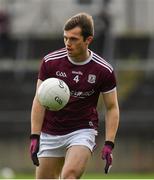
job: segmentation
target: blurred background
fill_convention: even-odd
[[[93,16],[95,23],[95,39],[90,48],[112,64],[115,70],[117,77],[119,102],[121,114],[120,123],[115,145],[112,173],[150,173],[154,172],[154,89],[154,11],[154,0],[62,0],[0,0],[0,173],[6,177],[10,172],[13,178],[14,173],[22,172],[29,173],[35,171],[29,156],[30,115],[31,106],[34,94],[39,66],[41,59],[48,53],[59,48],[64,47],[63,40],[63,25],[68,18],[80,12],[85,12],[89,13]],[[103,173],[103,162],[100,157],[100,152],[104,142],[104,111],[102,107],[102,101],[101,97],[98,104],[98,108],[100,119],[100,124],[99,135],[97,139],[98,146],[88,166],[87,172]]]

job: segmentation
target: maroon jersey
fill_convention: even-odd
[[[114,73],[113,69],[109,63],[93,52],[89,50],[91,54],[89,58],[86,61],[78,63],[72,61],[70,57],[69,58],[65,48],[56,51],[51,53],[45,56],[42,61],[38,78],[43,81],[48,78],[53,77],[61,79],[66,82],[70,89],[71,95],[70,99],[67,105],[61,110],[56,112],[47,110],[45,112],[44,123],[43,121],[42,132],[54,135],[63,135],[71,132],[77,130],[85,128],[92,128],[97,130],[98,126],[98,115],[96,109],[98,99],[100,92],[106,93],[113,90],[116,86],[116,82]]]

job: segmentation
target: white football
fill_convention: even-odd
[[[46,108],[47,109],[53,111],[58,111],[63,108],[68,103],[70,96],[70,91],[68,86],[64,81],[57,78],[49,78],[45,80],[44,80],[39,87],[37,93],[40,104]]]

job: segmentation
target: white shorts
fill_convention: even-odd
[[[75,145],[80,145],[85,146],[90,149],[91,153],[92,152],[96,144],[95,143],[95,136],[97,135],[97,131],[93,129],[81,129],[65,135],[50,135],[45,133],[41,133],[40,140],[40,148],[38,153],[38,157],[64,157],[67,149],[72,146]]]

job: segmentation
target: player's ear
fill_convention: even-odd
[[[93,40],[93,36],[88,36],[86,40],[86,44],[89,45]]]

